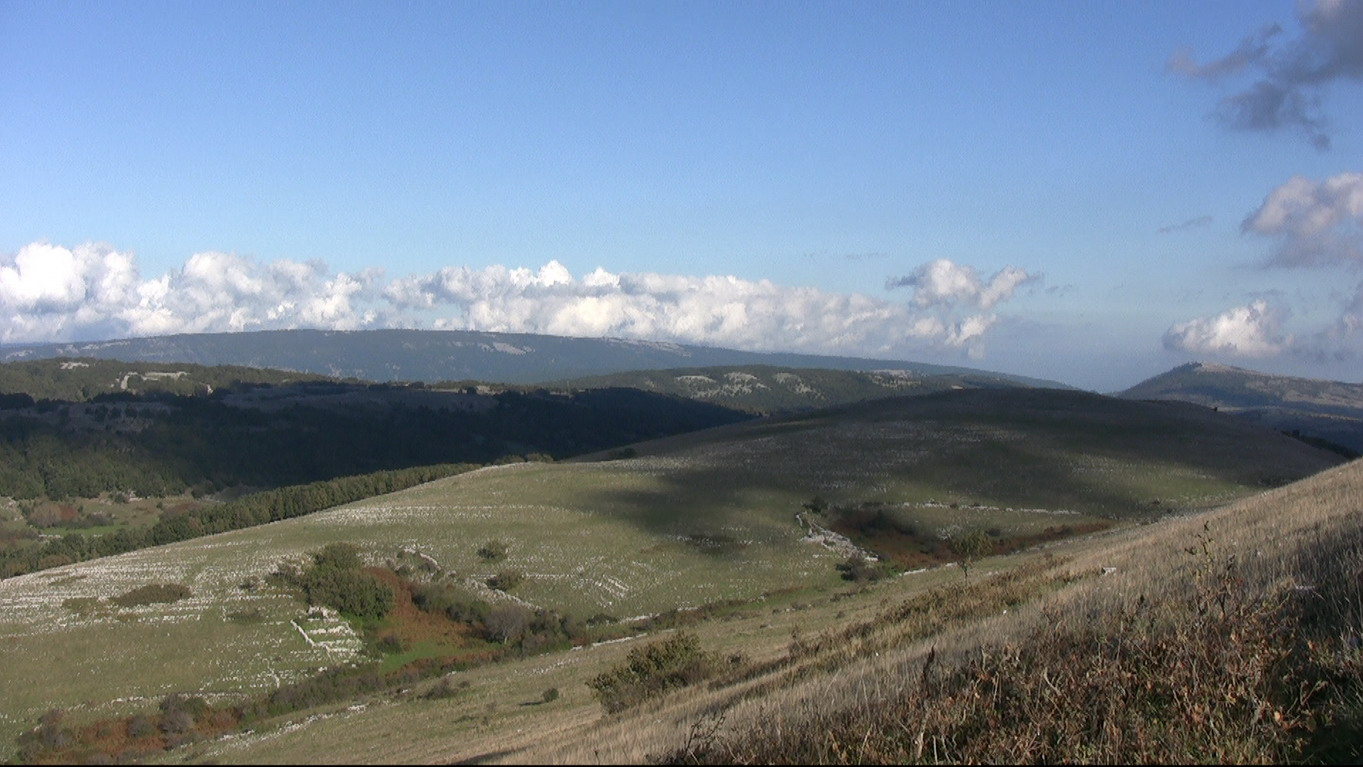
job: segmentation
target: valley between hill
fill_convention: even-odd
[[[660,440],[562,464],[524,464],[484,469],[295,519],[39,572],[0,582],[0,646],[5,647],[3,729],[9,743],[52,707],[64,709],[70,723],[114,732],[173,693],[186,693],[215,706],[237,705],[311,678],[325,665],[373,663],[383,674],[412,669],[407,681],[254,721],[251,736],[197,743],[186,756],[230,760],[299,758],[291,744],[312,744],[308,761],[446,759],[473,743],[505,742],[544,712],[559,727],[604,726],[584,684],[640,644],[636,637],[691,625],[708,646],[731,657],[735,674],[763,676],[762,665],[803,634],[875,614],[883,601],[932,587],[957,588],[980,572],[1005,572],[1037,560],[1033,544],[1210,509],[1313,474],[1338,463],[1338,457],[1287,437],[1189,404],[1122,401],[1073,391],[1008,389],[961,391],[856,404],[802,416],[746,422]],[[483,613],[479,637],[441,639],[390,618],[374,622],[309,610],[272,572],[338,542],[353,545],[373,573],[401,573],[413,599],[453,593],[531,622],[514,632]],[[364,732],[371,711],[400,716],[408,704],[410,722],[383,726],[416,750],[371,751],[319,745],[332,720]],[[878,574],[929,567],[919,574],[852,582],[837,568],[860,555],[886,560]],[[429,699],[408,699],[431,684],[422,669],[444,669],[469,685]],[[167,602],[133,596],[156,584],[184,589]],[[119,737],[128,749],[164,747],[170,739]],[[954,544],[972,536],[983,544],[967,552]],[[1027,594],[1053,589],[1040,580]]]

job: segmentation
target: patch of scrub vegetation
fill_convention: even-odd
[[[698,638],[694,633],[680,632],[666,639],[631,650],[624,663],[597,676],[588,685],[607,713],[615,713],[671,690],[695,684],[716,674],[721,667],[721,661],[717,656],[702,649]]]
[[[477,552],[478,556],[483,559],[492,562],[500,561],[506,557],[509,547],[505,542],[498,540],[490,540],[482,545]]]
[[[127,608],[157,604],[172,604],[192,596],[192,590],[183,584],[173,583],[155,583],[139,587],[118,596],[110,598],[109,602],[120,607]]]
[[[312,554],[312,561],[301,569],[291,563],[282,563],[270,577],[277,583],[297,589],[310,605],[322,605],[333,608],[343,615],[363,621],[381,619],[392,609],[394,602],[393,592],[389,585],[372,573],[363,571],[359,549],[354,544],[339,542],[330,544]]]
[[[491,604],[470,594],[434,568],[399,576],[392,567],[366,565],[358,546],[339,541],[312,552],[305,563],[281,562],[266,584],[285,589],[313,607],[307,620],[294,619],[292,626],[306,637],[327,634],[326,611],[336,610],[364,635],[366,651],[355,665],[332,666],[320,673],[290,682],[244,701],[219,705],[200,702],[190,714],[168,712],[164,701],[161,715],[134,714],[57,731],[43,719],[37,728],[19,735],[19,755],[29,762],[137,758],[285,714],[369,694],[392,694],[436,675],[444,678],[421,696],[430,700],[456,697],[467,685],[454,686],[445,675],[452,671],[566,648],[623,631],[620,627],[593,628],[557,612],[509,603]],[[138,601],[159,602],[173,590],[160,585],[131,591]],[[227,613],[226,621],[257,625],[267,617],[258,609]],[[543,692],[539,704],[557,700],[559,691]],[[107,733],[130,733],[121,741]]]

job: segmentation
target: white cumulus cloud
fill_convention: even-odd
[[[396,280],[383,293],[395,308],[431,310],[438,314],[438,328],[539,333],[570,336],[609,336],[769,350],[788,349],[828,352],[890,350],[916,338],[948,343],[947,328],[923,323],[906,306],[858,294],[829,293],[814,288],[782,286],[767,280],[752,281],[730,276],[691,276],[650,273],[616,274],[600,268],[578,280],[556,261],[534,271],[493,266],[477,270],[462,267]]]
[[[1245,219],[1242,225],[1244,231],[1279,238],[1280,244],[1271,263],[1280,266],[1316,266],[1332,264],[1363,265],[1363,182],[1363,173],[1342,173],[1319,182],[1297,175],[1271,191],[1258,209]]]
[[[940,260],[917,269],[914,300],[899,303],[857,293],[839,293],[724,275],[697,276],[651,273],[613,273],[600,267],[580,278],[556,260],[535,268],[494,265],[481,268],[451,267],[385,281],[380,270],[333,274],[323,261],[263,261],[232,253],[204,252],[191,255],[182,266],[152,279],[141,278],[134,256],[105,245],[62,246],[35,242],[13,256],[0,256],[0,342],[87,340],[132,336],[290,328],[357,329],[371,327],[421,327],[666,341],[759,350],[868,355],[902,354],[936,348],[980,356],[984,338],[1000,318],[992,309],[1012,296],[1019,285],[1038,278],[1012,266],[983,281],[971,267]]]
[[[0,256],[0,341],[17,342],[296,327],[304,326],[349,329],[372,324],[376,315],[357,306],[378,278],[376,273],[330,275],[321,262],[303,263],[285,260],[268,263],[233,254],[210,252],[193,254],[182,267],[152,280],[142,280],[133,255],[104,244],[86,244],[71,248],[45,243],[32,243],[11,257]]]
[[[1203,354],[1212,354],[1256,358],[1275,356],[1286,350],[1292,342],[1291,336],[1284,336],[1281,329],[1284,312],[1269,305],[1267,301],[1260,299],[1212,317],[1197,318],[1173,325],[1164,336],[1164,346],[1172,350]]]
[[[1011,297],[1018,287],[1041,278],[1011,265],[1000,270],[986,281],[982,279],[974,267],[959,264],[947,259],[938,259],[921,266],[908,276],[887,280],[887,288],[913,287],[913,302],[922,307],[949,305],[963,303],[972,304],[982,309],[987,309]]]
[[[133,257],[102,244],[87,244],[71,249],[44,243],[31,243],[10,258],[0,257],[0,318],[6,323],[0,330],[0,340],[55,337],[82,326],[97,326],[136,299],[139,279]]]

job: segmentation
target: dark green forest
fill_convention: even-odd
[[[33,401],[26,393],[6,393],[0,404],[0,495],[18,499],[92,497],[105,492],[126,492],[149,498],[193,491],[199,494],[235,487],[269,488],[379,471],[453,462],[486,464],[511,456],[546,456],[556,459],[739,420],[747,416],[730,410],[679,398],[621,389],[563,393],[507,390],[487,395],[449,393],[477,407],[440,407],[439,397],[419,404],[404,399],[404,386],[329,384],[325,392],[289,397],[287,406],[268,409],[229,403],[226,388],[209,395],[102,393],[88,402]],[[336,401],[340,393],[354,392],[377,397],[359,403]]]

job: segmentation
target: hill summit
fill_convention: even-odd
[[[1220,364],[1195,362],[1182,365],[1140,383],[1117,395],[1127,399],[1179,400],[1227,411],[1283,431],[1330,441],[1357,453],[1363,450],[1363,384],[1274,375]]]

